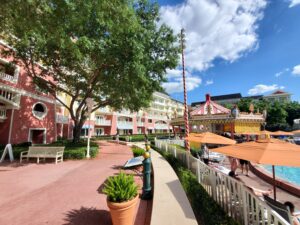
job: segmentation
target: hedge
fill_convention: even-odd
[[[145,150],[141,148],[135,146],[131,148],[131,149],[133,153],[134,157],[142,156],[145,152]]]
[[[163,152],[158,149],[153,145],[152,148],[158,151],[169,163],[172,167],[176,173],[186,193],[194,212],[196,217],[199,224],[212,225],[237,225],[239,224],[226,214],[226,213],[208,194],[203,187],[199,184],[196,176],[189,170],[184,167],[182,163],[171,154],[169,153]]]

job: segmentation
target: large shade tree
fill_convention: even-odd
[[[165,80],[166,69],[176,67],[178,58],[178,50],[177,39],[170,28],[163,24],[159,26],[159,8],[157,4],[150,3],[146,0],[75,0],[2,0],[1,4],[0,15],[1,22],[0,27],[7,37],[6,41],[15,49],[7,54],[13,54],[15,58],[24,64],[29,76],[31,76],[38,87],[50,93],[69,111],[74,123],[73,135],[74,141],[79,141],[80,131],[86,119],[87,111],[86,98],[93,98],[96,103],[92,111],[108,105],[117,110],[125,108],[135,111],[148,106],[153,92],[160,89],[160,83]],[[64,93],[71,98],[69,105],[58,97],[56,93]],[[43,65],[39,70],[35,65],[37,61]],[[49,76],[53,79],[44,79]]]

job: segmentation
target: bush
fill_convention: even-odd
[[[135,183],[133,176],[134,175],[126,175],[125,173],[121,172],[118,175],[109,177],[105,183],[105,187],[104,187],[103,191],[107,196],[109,201],[114,202],[123,202],[128,201],[132,199],[137,196],[138,192],[138,187]]]
[[[183,166],[181,162],[172,155],[170,153],[162,152],[158,149],[153,146],[151,147],[156,150],[165,157],[176,173],[187,195],[194,212],[199,224],[214,225],[237,225],[238,223],[228,216],[224,211],[208,194],[203,187],[199,184],[196,176],[190,171]]]
[[[142,156],[145,152],[145,150],[141,148],[137,147],[133,147],[131,148],[133,153],[134,157]]]

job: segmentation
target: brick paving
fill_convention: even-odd
[[[128,159],[132,157],[132,153],[129,147],[106,142],[100,142],[100,153],[97,159],[76,161],[66,161],[56,165],[53,163],[37,164],[33,163],[25,164],[0,164],[0,224],[19,225],[34,225],[49,224],[54,225],[58,224],[71,225],[91,225],[96,224],[111,225],[111,218],[106,203],[106,196],[99,191],[108,176],[118,173],[120,169]],[[149,223],[151,202],[140,200],[137,207],[135,225],[141,225]],[[135,178],[142,188],[142,181],[140,176],[136,175]],[[127,172],[133,173],[132,170]]]

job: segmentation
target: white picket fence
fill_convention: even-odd
[[[241,224],[248,225],[289,225],[289,223],[281,217],[278,213],[273,210],[261,199],[253,194],[251,190],[235,179],[205,164],[200,160],[185,152],[176,148],[175,144],[183,146],[184,142],[181,140],[155,140],[155,147],[163,151],[171,153],[174,157],[178,159],[197,176],[198,181],[212,198],[223,208],[226,213]]]

